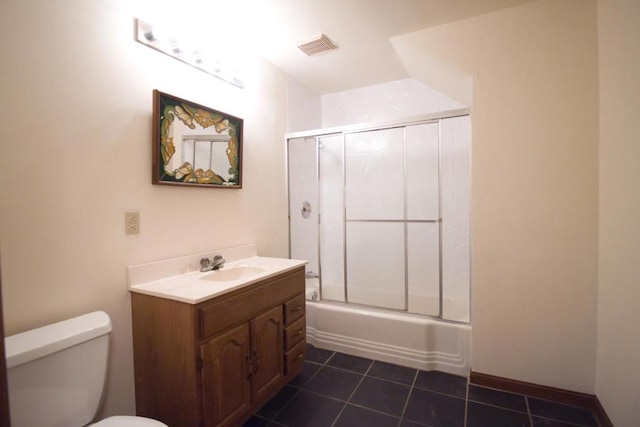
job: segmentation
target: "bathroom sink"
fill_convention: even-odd
[[[201,280],[216,281],[232,281],[246,279],[250,278],[266,271],[265,268],[258,266],[236,266],[234,267],[224,268],[212,272],[202,277]]]

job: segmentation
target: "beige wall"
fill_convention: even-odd
[[[427,54],[454,65],[473,76],[472,233],[472,289],[473,371],[588,393],[595,392],[596,309],[598,204],[598,121],[596,0],[541,0],[533,3],[422,31],[394,39],[394,45],[403,44],[405,50],[417,45]],[[437,73],[428,77],[437,90]],[[445,81],[442,89],[444,93],[450,82]]]
[[[543,1],[479,18],[477,24],[477,74],[474,86],[473,180],[472,223],[473,246],[472,253],[474,370],[556,387],[590,393],[594,393],[597,261],[597,44],[595,2],[581,0]]]
[[[600,84],[600,212],[598,321],[597,394],[615,425],[621,427],[637,426],[640,422],[640,323],[638,319],[640,299],[640,227],[638,223],[640,216],[640,122],[637,117],[640,110],[640,3],[636,0],[598,0],[598,15]]]
[[[3,130],[0,163],[3,179],[0,189],[0,233],[5,330],[11,334],[94,310],[106,310],[113,322],[110,374],[104,413],[134,414],[131,321],[125,269],[128,265],[256,241],[260,254],[287,257],[283,135],[286,130],[284,73],[261,61],[251,62],[243,91],[133,41],[133,18],[128,1],[30,0],[7,0],[0,4],[0,126]],[[151,185],[151,113],[153,88],[245,118],[244,188],[240,190],[177,188]],[[124,211],[140,211],[141,235],[124,236]]]

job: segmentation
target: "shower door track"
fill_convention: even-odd
[[[285,142],[291,139],[297,138],[312,137],[312,138],[333,135],[384,129],[405,126],[420,124],[437,121],[444,119],[466,116],[471,116],[471,109],[467,108],[463,108],[428,114],[407,117],[397,120],[374,122],[359,124],[303,131],[293,132],[285,134]]]

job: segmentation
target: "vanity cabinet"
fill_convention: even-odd
[[[201,346],[203,393],[203,401],[210,404],[203,406],[205,425],[232,425],[231,421],[240,418],[251,408],[252,402],[263,401],[281,387],[284,378],[283,323],[282,306],[278,306],[258,316],[247,323],[240,325],[221,335],[213,338]]]
[[[197,304],[191,304],[169,299],[132,292],[132,305],[136,399],[137,414],[157,419],[173,427],[190,427],[239,426],[301,371],[306,349],[305,303],[304,294],[304,267],[296,269]]]

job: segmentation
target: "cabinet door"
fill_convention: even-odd
[[[251,382],[250,339],[249,324],[245,323],[209,341],[201,346],[201,356],[203,361],[202,376],[203,411],[206,427],[219,426],[231,426],[238,423],[238,419],[244,416],[251,406]]]
[[[284,380],[283,341],[283,319],[282,306],[278,306],[254,318],[251,322],[254,368],[253,382],[254,392],[254,401],[259,402],[268,397],[269,394],[281,386]]]

